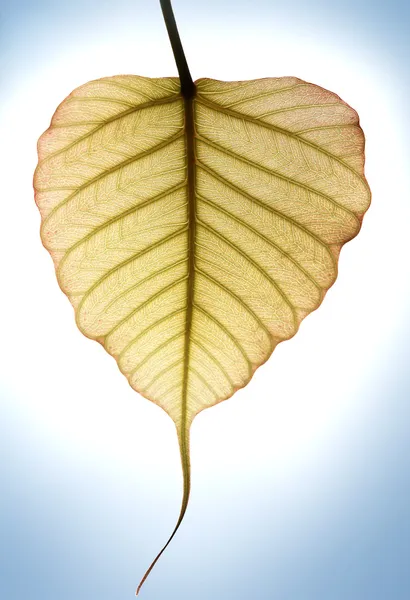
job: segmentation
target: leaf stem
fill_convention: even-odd
[[[193,296],[195,273],[195,236],[196,232],[195,173],[194,122],[193,98],[196,94],[196,88],[191,76],[186,59],[176,24],[170,0],[160,0],[161,7],[178,70],[181,86],[181,94],[184,99],[185,127],[187,162],[187,178],[189,213],[189,229],[188,243],[189,261],[187,285],[187,301],[186,330],[184,350],[184,376],[183,399],[181,421],[176,425],[181,458],[183,478],[183,495],[180,513],[175,527],[167,542],[155,558],[141,580],[136,591],[137,596],[151,571],[175,535],[184,517],[189,500],[191,483],[189,449],[189,435],[190,425],[187,421],[187,385],[193,305]]]
[[[183,477],[183,496],[181,508],[177,523],[172,533],[167,542],[153,561],[140,582],[136,591],[136,596],[138,596],[142,586],[155,565],[175,535],[184,517],[187,507],[189,499],[191,484],[189,450],[189,427],[185,423],[181,428],[177,427],[177,431],[181,458]]]
[[[181,94],[186,100],[194,97],[196,92],[196,88],[191,76],[181,41],[177,27],[173,11],[171,4],[171,0],[160,0],[160,3],[163,15],[177,67],[181,84]]]

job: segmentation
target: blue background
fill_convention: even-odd
[[[308,319],[295,339],[285,344],[238,397],[201,415],[192,433],[193,495],[183,526],[142,590],[141,598],[186,600],[407,600],[410,596],[410,426],[409,313],[410,270],[408,265],[409,179],[410,6],[406,1],[291,2],[212,0],[192,2],[174,0],[174,8],[194,78],[205,76],[225,79],[296,75],[338,91],[349,78],[359,83],[346,93],[360,113],[367,137],[368,175],[374,200],[358,240],[343,251],[341,279],[318,312]],[[159,409],[134,395],[107,354],[76,332],[71,310],[54,280],[52,266],[38,239],[39,218],[32,199],[31,180],[36,161],[35,141],[45,128],[57,104],[75,87],[89,79],[122,72],[155,76],[176,74],[158,4],[152,1],[18,1],[1,3],[2,142],[4,231],[0,246],[6,284],[2,288],[1,400],[0,591],[6,600],[124,600],[133,596],[138,580],[171,530],[180,506],[179,456],[172,424]],[[279,403],[292,407],[282,422]],[[110,47],[124,54],[110,63]]]

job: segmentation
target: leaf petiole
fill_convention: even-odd
[[[160,4],[174,56],[178,71],[181,84],[181,94],[186,100],[194,97],[196,93],[196,88],[191,76],[180,38],[170,0],[160,0]]]

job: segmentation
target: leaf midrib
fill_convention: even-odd
[[[188,211],[188,268],[186,318],[184,347],[183,370],[182,404],[181,407],[180,440],[182,455],[187,455],[186,441],[187,429],[187,409],[189,369],[191,342],[191,334],[194,300],[195,270],[195,252],[197,211],[196,206],[195,173],[196,173],[195,144],[194,109],[194,98],[184,98],[184,124],[186,143],[187,181]]]

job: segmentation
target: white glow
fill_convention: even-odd
[[[351,427],[357,413],[369,409],[360,392],[382,357],[382,339],[387,345],[404,320],[410,277],[403,272],[402,240],[406,239],[410,213],[405,193],[404,143],[395,109],[394,76],[370,67],[364,52],[350,51],[329,40],[312,43],[296,34],[261,31],[245,46],[243,31],[228,34],[229,46],[235,48],[235,56],[222,50],[227,38],[226,33],[215,30],[205,52],[195,41],[195,34],[187,32],[186,47],[193,76],[232,80],[292,74],[331,89],[358,110],[367,140],[367,175],[373,194],[373,203],[358,238],[347,245],[341,253],[339,278],[317,312],[305,319],[296,338],[279,346],[268,363],[259,370],[248,387],[231,400],[201,415],[193,427],[193,454],[198,470],[212,478],[224,478],[226,467],[241,474],[274,469],[290,478],[308,456],[325,456],[335,451],[332,440],[339,430]],[[73,88],[89,80],[121,72],[156,76],[176,74],[163,27],[136,40],[134,24],[118,38],[101,43],[97,34],[86,43],[67,45],[66,54],[57,54],[15,82],[2,111],[1,132],[7,142],[1,162],[5,169],[2,184],[4,230],[1,245],[7,287],[2,289],[3,312],[8,315],[2,326],[3,391],[7,388],[16,399],[15,410],[72,454],[92,456],[117,468],[120,459],[125,469],[134,470],[138,461],[147,471],[164,463],[179,468],[173,426],[164,413],[131,390],[112,359],[98,345],[82,336],[75,325],[71,306],[57,286],[51,259],[42,247],[38,233],[40,219],[33,200],[32,176],[36,163],[35,141],[47,126],[56,107]]]

